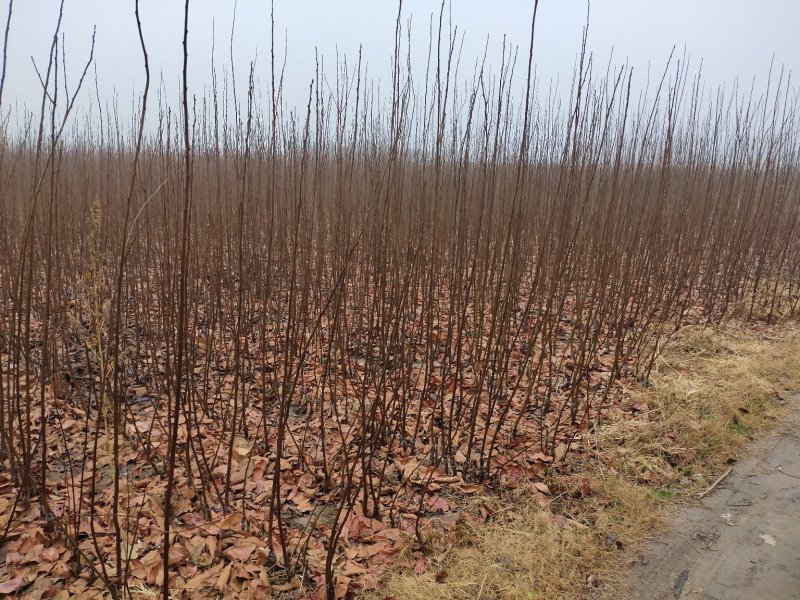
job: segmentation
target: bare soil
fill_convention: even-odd
[[[668,532],[648,545],[630,570],[626,599],[632,600],[685,598],[715,600],[761,599],[762,600],[800,599],[800,394],[787,399],[787,419],[777,429],[754,444],[745,458],[733,466],[731,473],[707,496],[678,514]]]

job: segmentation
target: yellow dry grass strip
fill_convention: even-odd
[[[506,599],[519,600],[611,598],[623,585],[626,567],[647,538],[657,532],[675,502],[707,487],[746,444],[781,419],[782,400],[787,390],[800,391],[800,329],[793,323],[770,327],[730,323],[719,328],[686,328],[666,349],[648,386],[627,389],[624,401],[643,409],[638,419],[604,424],[589,442],[589,450],[569,464],[569,473],[555,474],[549,483],[553,496],[545,509],[535,497],[521,493],[484,499],[496,508],[495,518],[482,525],[466,519],[459,529],[459,542],[446,553],[430,557],[432,568],[421,575],[393,573],[377,597],[416,600]]]

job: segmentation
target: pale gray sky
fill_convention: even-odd
[[[753,77],[764,84],[773,54],[776,64],[800,75],[800,4],[799,0],[593,0],[591,7],[589,46],[599,64],[605,65],[613,48],[614,62],[633,64],[641,84],[649,66],[660,73],[674,45],[680,54],[685,47],[696,67],[701,61],[708,86],[729,85],[736,77],[748,88]],[[316,47],[331,67],[337,50],[353,63],[360,43],[371,74],[384,80],[389,72],[397,2],[370,0],[315,1],[309,0],[275,0],[276,46],[281,55],[285,39],[288,49],[286,101],[290,104],[302,104],[314,71],[314,52]],[[124,115],[129,109],[133,95],[141,91],[143,76],[133,17],[133,0],[66,0],[64,23],[70,79],[74,83],[88,49],[92,26],[97,26],[96,58],[100,95],[106,100],[116,92]],[[37,108],[41,91],[30,57],[44,65],[57,15],[58,0],[16,0],[9,44],[9,71],[4,101],[6,109],[17,103]],[[520,76],[524,70],[532,3],[515,0],[452,0],[452,20],[465,35],[462,75],[467,78],[489,35],[489,63],[498,62],[503,35],[521,47]],[[563,88],[569,86],[586,16],[586,0],[541,0],[534,60],[541,81],[560,78]],[[212,30],[216,30],[217,65],[221,69],[230,65],[229,43],[234,1],[192,0],[190,16],[190,88],[198,95],[210,81]],[[180,71],[183,2],[179,0],[142,0],[143,23],[154,75],[163,74],[170,93],[177,92]],[[269,1],[239,0],[233,53],[239,81],[246,81],[249,62],[255,58],[262,93],[267,94],[270,38]],[[412,39],[416,73],[424,75],[430,15],[438,12],[440,2],[405,0],[402,21],[412,17]],[[0,8],[3,25],[8,9]]]

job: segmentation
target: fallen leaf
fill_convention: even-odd
[[[533,487],[538,491],[546,495],[550,495],[550,491],[548,486],[542,482],[533,482]]]
[[[216,582],[214,587],[221,592],[225,590],[227,586],[230,577],[232,566],[231,564],[227,564],[223,569],[218,578]]]
[[[217,557],[218,538],[212,535],[208,535],[205,539],[207,548],[208,548],[209,555],[212,559]]]
[[[560,444],[555,448],[554,458],[554,462],[558,463],[562,461],[565,457],[567,453],[568,447],[564,444]]]
[[[419,556],[415,562],[414,568],[414,572],[418,575],[422,575],[427,571],[430,566],[429,561],[423,556]]]
[[[762,539],[764,543],[768,545],[775,546],[776,542],[775,538],[768,534],[762,534],[758,536]]]
[[[241,543],[235,544],[227,548],[223,553],[224,555],[232,560],[243,561],[248,559],[255,549],[256,545],[254,543],[242,542]]]
[[[428,498],[427,503],[430,508],[435,511],[446,512],[451,508],[448,502],[439,496],[435,495]]]
[[[55,562],[59,559],[60,553],[56,548],[52,547],[48,547],[41,552],[40,556],[43,561],[51,562]]]
[[[335,593],[337,600],[344,599],[347,595],[351,579],[345,576],[340,576],[336,578]]]
[[[483,490],[484,486],[480,484],[459,483],[457,486],[458,491],[465,494],[472,494],[477,493]]]
[[[24,579],[18,577],[9,580],[0,584],[0,594],[4,595],[13,594],[25,585]]]
[[[222,529],[234,530],[239,528],[242,521],[242,513],[234,512],[226,516],[218,522],[218,526]]]
[[[683,591],[684,586],[688,578],[689,573],[689,569],[684,569],[676,578],[673,583],[672,587],[674,594],[675,598],[679,598]]]

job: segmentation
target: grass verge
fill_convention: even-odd
[[[427,558],[429,566],[423,573],[392,573],[378,597],[408,600],[497,598],[519,600],[610,598],[624,586],[625,570],[643,543],[665,525],[671,510],[711,484],[718,474],[735,461],[748,443],[764,433],[780,419],[790,391],[800,390],[800,330],[794,323],[770,326],[732,322],[718,328],[686,327],[665,350],[648,385],[627,388],[622,406],[636,416],[605,422],[586,442],[586,452],[577,453],[548,478],[548,494],[531,491],[484,497],[465,506],[455,545]]]

